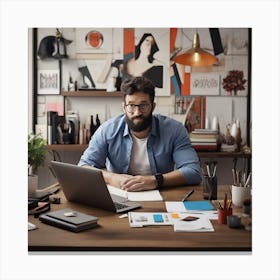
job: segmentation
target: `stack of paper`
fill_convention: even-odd
[[[179,231],[194,232],[204,232],[215,231],[210,220],[213,219],[218,219],[218,215],[217,211],[210,201],[186,201],[182,202],[178,201],[165,201],[167,212],[172,213],[171,216],[173,220],[174,228],[175,232]]]
[[[174,226],[174,231],[177,232],[210,232],[214,231],[213,225],[207,216],[197,214],[181,213],[174,213],[172,215]]]

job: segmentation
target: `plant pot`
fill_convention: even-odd
[[[38,187],[38,175],[28,175],[28,196],[29,196],[34,193],[35,193]]]

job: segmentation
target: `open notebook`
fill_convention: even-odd
[[[144,191],[134,192],[128,192],[115,187],[110,185],[107,185],[109,191],[111,195],[116,195],[127,199],[131,201],[162,201],[163,199],[159,191],[157,190]]]

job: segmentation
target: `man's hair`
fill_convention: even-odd
[[[148,79],[144,77],[135,77],[133,78],[127,79],[123,81],[121,87],[121,91],[123,94],[123,98],[124,102],[127,95],[131,95],[135,93],[139,92],[143,93],[148,94],[151,102],[152,103],[154,102],[155,94],[155,88],[151,81]]]

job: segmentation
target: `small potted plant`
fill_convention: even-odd
[[[38,184],[38,174],[37,174],[39,166],[43,165],[46,155],[47,151],[46,146],[46,140],[39,134],[37,135],[32,133],[28,135],[28,194],[34,193],[37,188]]]

